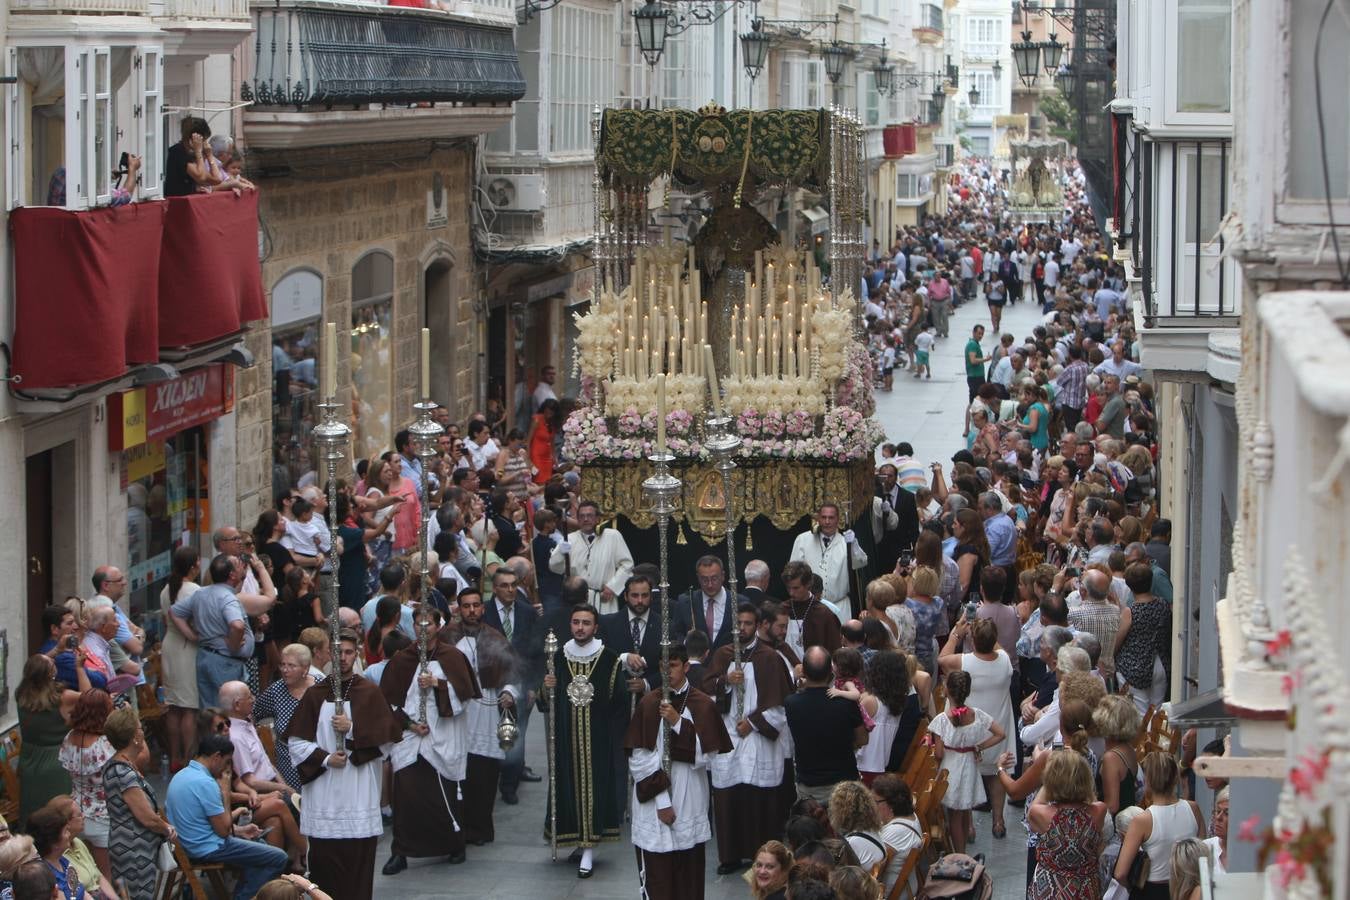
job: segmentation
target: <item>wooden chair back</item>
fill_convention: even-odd
[[[263,725],[256,728],[260,741],[264,748],[273,767],[276,768],[277,764],[277,758],[274,732],[271,726]]]
[[[917,847],[910,851],[897,875],[896,880],[886,895],[885,900],[900,900],[904,898],[908,900],[916,900],[923,886],[922,881],[918,874],[918,867],[930,845],[930,837],[925,835],[921,846]],[[911,877],[915,883],[910,884]]]
[[[869,874],[881,884],[882,876],[893,860],[896,853],[896,849],[888,844],[886,844],[883,859],[874,864]]]
[[[910,770],[911,766],[920,753],[927,752],[928,748],[923,744],[923,738],[928,732],[929,720],[927,716],[922,716],[899,769],[898,774],[903,775]]]
[[[0,815],[16,829],[22,826],[19,822],[21,787],[16,770],[17,756],[13,756],[0,761],[0,787],[3,787],[3,796],[0,800]]]

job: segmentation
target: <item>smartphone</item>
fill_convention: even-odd
[[[914,559],[913,553],[907,550],[900,553],[899,558],[900,567],[908,568],[912,566]]]
[[[262,840],[275,829],[275,826],[268,826],[260,829],[258,834],[254,840],[260,841]]]
[[[965,609],[965,617],[968,625],[972,625],[975,620],[976,622],[978,605],[974,600],[967,602]]]
[[[65,646],[69,649],[73,649],[78,645],[79,641],[78,636],[73,634],[66,637]]]

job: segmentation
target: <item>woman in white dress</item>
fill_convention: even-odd
[[[946,678],[947,693],[950,701],[949,709],[932,720],[928,730],[935,736],[934,751],[942,767],[948,774],[948,788],[943,801],[954,852],[964,853],[972,819],[971,809],[985,801],[985,793],[978,767],[987,749],[1002,744],[1006,736],[1003,728],[984,711],[967,705],[971,687],[971,676],[965,671],[952,671]]]
[[[1003,649],[999,648],[997,627],[992,619],[977,619],[971,627],[963,617],[949,636],[938,661],[942,672],[964,671],[971,677],[969,705],[986,712],[1004,732],[1004,740],[984,756],[977,767],[992,809],[993,837],[1001,839],[1007,835],[1004,814],[1005,791],[997,776],[996,761],[1003,752],[1016,752],[1016,731],[1009,687],[1014,674],[1011,662]],[[956,653],[969,631],[975,648],[973,653]]]
[[[183,545],[173,552],[169,582],[160,594],[165,631],[161,647],[161,684],[164,690],[165,718],[168,741],[167,751],[170,759],[170,772],[162,774],[167,777],[183,768],[196,752],[197,740],[196,718],[200,704],[196,673],[197,639],[188,620],[169,613],[172,604],[189,598],[199,590],[200,558],[198,551],[190,545]]]

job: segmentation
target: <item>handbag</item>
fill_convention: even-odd
[[[1128,870],[1124,884],[1126,888],[1132,892],[1146,888],[1151,867],[1148,855],[1141,847],[1137,852]]]
[[[177,861],[174,852],[174,846],[172,842],[166,839],[161,843],[157,852],[157,863],[158,869],[161,873],[165,873],[173,871],[177,869]]]

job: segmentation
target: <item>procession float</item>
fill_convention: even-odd
[[[873,372],[860,332],[859,286],[863,262],[862,129],[855,116],[840,110],[727,110],[712,105],[698,110],[607,110],[594,116],[597,288],[588,310],[577,316],[576,371],[581,387],[580,404],[564,425],[564,454],[581,466],[584,495],[596,500],[624,534],[636,559],[656,559],[658,549],[669,552],[672,587],[678,591],[692,582],[694,559],[708,551],[729,556],[733,573],[738,549],[766,560],[775,573],[786,562],[792,539],[822,502],[834,502],[849,523],[870,514],[874,452],[883,435],[874,419]],[[803,187],[827,198],[831,223],[826,252],[817,258],[814,248],[789,246],[756,207],[758,200]],[[699,196],[711,212],[691,242],[676,242],[649,221],[653,191],[668,204],[671,188]],[[652,527],[676,530],[673,543],[662,539]]]

